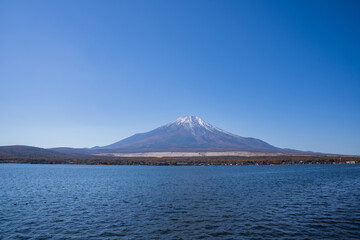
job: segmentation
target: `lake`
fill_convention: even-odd
[[[285,165],[261,166],[133,166],[47,165],[0,164],[0,239],[196,239],[360,239],[360,165]]]

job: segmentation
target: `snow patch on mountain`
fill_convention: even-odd
[[[200,129],[201,129],[212,132],[220,132],[228,135],[235,136],[234,134],[227,132],[208,123],[203,120],[199,117],[195,116],[183,116],[168,124],[164,127],[178,126],[182,127],[191,131],[194,136],[196,133],[195,129],[199,130]]]
[[[196,135],[197,130],[201,130],[212,131],[212,132],[216,130],[216,128],[202,120],[202,119],[196,116],[183,116],[170,123],[164,126],[166,127],[170,127],[174,126],[181,127],[185,129],[190,130],[193,135]]]

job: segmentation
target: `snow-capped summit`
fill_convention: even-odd
[[[203,125],[205,122],[200,118],[196,116],[184,116],[182,117],[181,117],[170,123],[170,124],[174,123],[175,124],[198,124]]]
[[[204,121],[200,118],[196,116],[183,116],[185,117],[181,117],[170,123],[164,126],[165,127],[180,126],[190,130],[194,133],[193,131],[196,129],[203,128],[206,130],[211,131],[217,130],[217,128],[208,123]]]
[[[282,150],[258,139],[243,137],[224,131],[204,121],[200,118],[196,116],[185,116],[179,118],[172,122],[148,132],[137,134],[110,145],[97,148],[98,150],[106,152],[163,152],[176,151],[180,152],[219,151],[237,151],[260,152],[278,152]]]

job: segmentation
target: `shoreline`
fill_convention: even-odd
[[[104,157],[94,156],[75,158],[6,158],[0,159],[0,163],[7,164],[60,164],[83,165],[137,165],[142,166],[146,165],[161,166],[222,166],[251,165],[289,165],[328,164],[360,164],[360,157],[348,156],[304,156],[285,155],[281,156],[254,156],[250,157],[238,156],[224,156],[194,157],[164,157],[160,158],[152,157]]]

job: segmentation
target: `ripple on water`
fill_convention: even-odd
[[[0,165],[1,182],[0,187],[0,239],[166,239],[358,239],[360,232],[360,168],[356,166],[247,166],[217,167],[151,167],[105,166],[39,165],[8,165]]]

